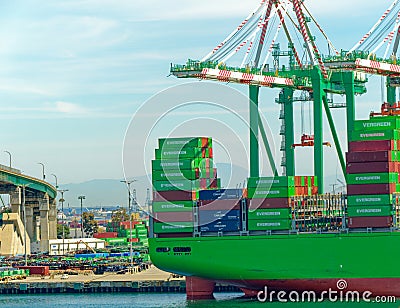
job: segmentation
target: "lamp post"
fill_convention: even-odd
[[[55,188],[58,189],[58,180],[56,175],[55,174],[51,174],[53,177],[54,175],[55,181]]]
[[[42,167],[42,179],[45,180],[45,167],[43,163],[39,162],[38,165],[39,163]]]
[[[131,270],[133,267],[133,258],[132,239],[132,222],[131,203],[131,192],[130,185],[137,180],[134,179],[132,180],[121,180],[120,182],[124,183],[127,185],[128,191],[128,208],[130,227],[129,234],[130,234],[129,238],[130,240],[129,245],[130,243],[130,262]]]
[[[4,152],[8,154],[9,156],[9,167],[12,168],[12,162],[11,153],[9,151],[5,150]]]
[[[61,193],[61,197],[59,201],[61,203],[62,217],[62,252],[64,256],[64,242],[65,238],[64,227],[64,220],[63,205],[65,200],[64,197],[64,193],[70,190],[66,189],[62,189],[64,190],[57,190]]]
[[[83,238],[83,200],[86,198],[84,197],[86,196],[82,195],[77,198],[80,200],[81,212],[81,232]]]

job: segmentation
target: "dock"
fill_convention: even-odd
[[[114,273],[106,273],[102,275],[95,275],[91,273],[72,275],[64,276],[60,274],[42,277],[36,277],[32,276],[22,280],[16,280],[4,281],[0,283],[0,294],[26,294],[59,293],[93,293],[116,292],[156,293],[186,293],[186,283],[184,277],[174,275],[163,271],[151,265],[150,268],[141,272],[120,274]],[[217,292],[241,292],[238,288],[232,286],[217,284],[215,290]]]

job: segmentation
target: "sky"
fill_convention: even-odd
[[[259,4],[259,0],[194,0],[190,1],[178,0],[163,1],[145,0],[16,0],[12,1],[0,0],[0,128],[1,134],[0,163],[8,166],[8,150],[11,154],[13,166],[34,177],[41,178],[43,162],[47,181],[55,182],[52,173],[57,176],[59,183],[77,183],[94,179],[121,179],[124,175],[123,164],[124,140],[127,130],[137,138],[149,137],[135,117],[143,104],[157,97],[159,105],[152,105],[148,112],[156,111],[163,103],[157,93],[189,82],[169,77],[170,63],[185,63],[188,58],[200,59],[210,51],[237,26]],[[308,6],[338,49],[350,49],[369,29],[393,1],[381,1],[307,0]],[[280,128],[274,113],[279,109],[273,101],[279,91],[275,89],[265,89],[262,96],[266,102],[262,107],[273,131]],[[135,151],[143,151],[143,145],[138,145],[124,161],[130,160],[128,177],[143,176],[149,165],[151,155],[146,156],[145,168],[139,167],[143,162]],[[364,118],[374,106],[378,109],[380,96],[378,89],[369,88],[369,96],[362,97],[357,108],[357,115]],[[337,173],[338,165],[335,153],[332,149],[326,156],[331,162],[327,168],[327,176]],[[144,148],[147,154],[156,144],[156,139],[165,135],[161,128]],[[345,133],[342,111],[335,112],[334,117],[338,118],[339,132]],[[204,110],[201,106],[194,107],[182,115],[188,116]],[[221,111],[213,110],[214,121],[222,121],[225,128],[232,124],[232,119],[225,122],[214,115]],[[307,148],[299,157],[303,159],[313,152]],[[234,86],[232,88],[246,94],[247,88]],[[213,130],[199,130],[198,134],[213,134]],[[300,164],[299,172],[307,173],[305,164]],[[279,144],[276,131],[271,133]],[[221,163],[225,158],[224,154],[219,154]],[[216,136],[216,140],[223,140],[222,136]],[[244,145],[245,138],[239,137]]]

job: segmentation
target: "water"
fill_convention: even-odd
[[[133,293],[99,293],[95,294],[66,294],[10,295],[0,295],[0,307],[22,307],[27,307],[31,308],[38,307],[72,307],[76,308],[85,307],[108,307],[112,306],[117,307],[159,308],[211,308],[215,307],[219,308],[266,307],[287,307],[291,308],[310,307],[320,308],[352,307],[356,308],[365,307],[400,307],[400,299],[397,300],[398,304],[356,303],[334,303],[330,302],[316,303],[281,303],[277,302],[271,303],[261,303],[256,300],[252,300],[240,298],[241,294],[227,293],[221,293],[215,294],[216,300],[191,301],[187,301],[185,294],[164,294],[145,293],[141,294]]]

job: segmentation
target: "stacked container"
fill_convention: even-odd
[[[392,194],[399,191],[399,154],[398,150],[400,145],[399,141],[400,117],[388,116],[386,117],[372,117],[368,120],[355,121],[354,128],[349,145],[349,151],[346,155],[347,187],[347,192],[348,196],[347,203],[348,228],[387,228],[393,225],[393,216]]]
[[[301,195],[312,195],[318,193],[317,178],[313,176],[277,176],[275,177],[269,177],[249,178],[247,185],[247,193],[249,201],[248,218],[248,231],[288,230],[292,228],[291,197]]]
[[[220,181],[217,177],[216,170],[213,165],[212,140],[206,137],[190,137],[186,138],[175,138],[159,139],[159,148],[155,150],[155,158],[152,162],[153,202],[153,217],[154,219],[153,230],[156,235],[160,237],[183,236],[194,231],[194,226],[193,207],[197,206],[198,193],[200,189],[216,188],[220,188]]]
[[[198,231],[203,233],[212,232],[237,232],[242,231],[242,211],[244,199],[243,198],[243,189],[218,189],[216,190],[202,190],[199,192],[198,213]]]

